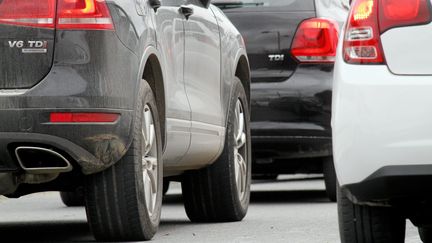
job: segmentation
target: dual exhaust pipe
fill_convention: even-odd
[[[15,149],[15,155],[21,168],[25,170],[27,173],[34,174],[50,174],[68,172],[72,171],[72,166],[68,159],[67,159],[62,155],[52,150],[44,148],[31,146],[20,146]]]

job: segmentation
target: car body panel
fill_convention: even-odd
[[[291,44],[298,26],[301,21],[308,18],[315,17],[313,0],[304,1],[297,0],[282,4],[278,8],[274,6],[269,7],[265,6],[222,9],[227,16],[240,31],[245,41],[250,62],[252,82],[274,82],[283,81],[289,78],[293,73],[297,67],[297,63],[290,53]]]
[[[430,41],[432,38],[432,24],[428,24],[426,25],[412,26],[396,28],[392,28],[381,35],[381,39],[385,57],[389,70],[393,73],[399,75],[432,75],[432,66],[430,65],[432,62],[432,48],[430,45]],[[416,36],[408,40],[405,36]]]
[[[193,9],[193,14],[184,22],[185,26],[185,62],[184,77],[186,85],[186,92],[189,99],[192,112],[192,121],[201,122],[214,125],[224,126],[221,114],[222,109],[220,97],[221,61],[221,55],[219,30],[217,22],[213,13],[210,9],[203,7],[199,0],[197,5],[189,4],[184,6]],[[211,93],[215,94],[210,96]]]
[[[428,107],[432,105],[432,99],[430,95],[432,88],[431,78],[427,76],[401,75],[395,75],[384,65],[352,65],[345,63],[341,56],[342,51],[341,46],[338,51],[335,73],[332,122],[335,165],[340,185],[343,186],[362,182],[378,170],[387,166],[431,165],[432,150],[430,150],[432,134],[430,127],[431,119],[428,115]]]
[[[158,38],[157,48],[160,50],[164,66],[173,68],[171,70],[164,68],[164,79],[171,81],[165,85],[166,101],[166,118],[167,142],[164,157],[164,161],[166,165],[178,163],[185,155],[189,149],[191,138],[190,130],[191,126],[191,110],[185,88],[184,75],[185,41],[184,25],[185,17],[178,11],[180,6],[173,6],[173,4],[162,2],[162,6],[154,15],[155,24],[157,33],[163,33],[165,38]]]
[[[192,36],[197,39],[190,42],[190,46],[186,46],[185,35],[186,18],[179,13],[180,5],[171,6],[163,5],[156,11],[152,8],[147,0],[127,1],[107,0],[116,31],[78,30],[55,30],[55,51],[49,72],[36,85],[23,89],[0,89],[0,115],[3,124],[0,128],[0,170],[4,172],[19,172],[15,159],[4,154],[10,154],[11,144],[33,144],[58,150],[75,161],[74,165],[84,174],[93,174],[110,167],[124,156],[132,141],[131,131],[136,121],[138,93],[142,86],[145,67],[154,59],[161,68],[161,75],[156,86],[164,89],[154,91],[163,105],[160,109],[166,141],[164,157],[166,176],[177,175],[187,170],[205,167],[215,161],[222,152],[230,97],[235,78],[238,61],[246,55],[242,37],[223,15],[213,13],[212,7],[201,9],[203,16],[208,22],[203,36]],[[53,124],[49,122],[50,112],[107,112],[120,114],[120,119],[111,124]],[[193,66],[197,63],[192,54],[188,68],[183,63],[187,57],[187,53],[207,46],[198,41],[212,41],[211,46],[215,49],[209,50],[205,64],[211,66],[214,73],[208,81],[204,73],[190,80],[184,78],[184,71],[195,71]],[[203,104],[194,103],[195,117],[193,115],[186,85],[191,86],[190,93],[204,100]],[[167,3],[198,3],[193,1],[173,1],[163,0]],[[10,173],[0,181],[10,182]],[[249,80],[244,80],[245,84],[249,86]]]
[[[0,55],[8,58],[2,58],[0,61],[0,89],[25,89],[30,88],[39,82],[47,75],[51,68],[54,56],[54,40],[56,32],[54,29],[43,28],[23,27],[2,24],[0,27],[0,40],[2,44],[0,46]]]
[[[132,45],[126,46],[121,39],[121,34],[113,31],[74,31],[56,30],[56,51],[54,55],[53,65],[49,73],[35,86],[18,93],[2,90],[0,97],[0,111],[2,119],[2,131],[6,133],[15,132],[22,132],[31,134],[45,134],[49,136],[57,136],[66,139],[83,148],[94,157],[93,161],[88,161],[88,156],[81,158],[72,151],[70,153],[80,164],[84,174],[94,173],[107,168],[120,159],[126,152],[131,140],[129,134],[131,129],[134,105],[136,96],[137,74],[139,70],[139,60],[137,54],[131,50]],[[75,111],[86,112],[97,111],[102,112],[108,110],[114,111],[124,115],[115,126],[97,126],[87,125],[79,126],[63,125],[49,126],[48,119],[49,112],[64,112]],[[113,20],[115,25],[131,26],[129,19],[121,17],[124,10],[118,5],[109,5]],[[138,35],[131,35],[137,39],[133,43],[138,43]],[[33,139],[29,139],[29,143],[34,143]],[[45,146],[51,143],[48,139]],[[139,49],[138,45],[135,45],[135,50]],[[144,36],[151,36],[143,32]],[[4,135],[9,137],[9,133]],[[38,140],[40,144],[45,145]]]
[[[227,107],[229,107],[229,97],[231,97],[233,86],[233,81],[238,74],[236,73],[239,67],[240,60],[244,59],[246,63],[247,74],[249,75],[245,84],[245,89],[248,96],[250,95],[250,72],[249,62],[243,37],[237,29],[221,10],[214,5],[210,5],[210,8],[213,12],[219,27],[219,30],[221,42],[221,67],[223,67],[221,70],[221,89],[220,87],[221,94],[222,106],[226,112],[228,111]],[[223,118],[223,124],[227,123],[228,112]]]
[[[254,169],[255,173],[263,173],[276,172],[281,173],[320,172],[319,166],[310,168],[306,159],[302,166],[292,162],[296,159],[327,157],[332,154],[331,129],[330,123],[331,117],[331,106],[333,65],[303,65],[299,66],[297,70],[291,78],[283,82],[269,83],[252,83],[251,93],[252,119],[251,126],[254,161],[255,165]],[[276,162],[290,160],[293,167],[282,166]]]
[[[188,167],[202,163],[204,161],[213,162],[215,157],[221,152],[221,138],[223,138],[225,133],[224,115],[222,111],[221,92],[221,43],[218,24],[212,10],[203,6],[200,1],[191,1],[191,3],[183,6],[192,9],[193,14],[185,20],[185,61],[184,76],[186,89],[186,93],[190,103],[192,113],[191,118],[192,122],[191,131],[191,142],[189,150],[184,160],[180,162],[182,165]]]

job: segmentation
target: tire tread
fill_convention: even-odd
[[[393,207],[376,207],[364,205],[359,205],[352,203],[339,188],[338,193],[338,204],[339,222],[340,234],[342,243],[403,243],[405,238],[405,228],[406,220]]]

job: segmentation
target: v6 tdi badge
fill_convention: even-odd
[[[30,40],[26,41],[18,40],[9,40],[8,43],[9,47],[15,49],[21,49],[22,54],[23,53],[47,53],[48,42],[46,41],[40,41]]]

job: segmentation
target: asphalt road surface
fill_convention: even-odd
[[[316,178],[305,180],[298,177],[284,177],[276,182],[262,182],[254,183],[249,212],[244,221],[237,223],[205,224],[194,224],[189,221],[184,211],[179,184],[172,185],[164,202],[160,229],[153,241],[158,242],[254,242],[331,243],[339,242],[336,208],[336,203],[330,203],[325,196],[323,179]],[[45,193],[30,195],[17,200],[0,198],[0,236],[2,240],[36,241],[45,242],[61,241],[68,242],[72,241],[85,242],[94,241],[86,221],[85,212],[83,207],[68,208],[63,205],[57,192]],[[416,229],[408,222],[406,243],[416,243],[420,242]]]

